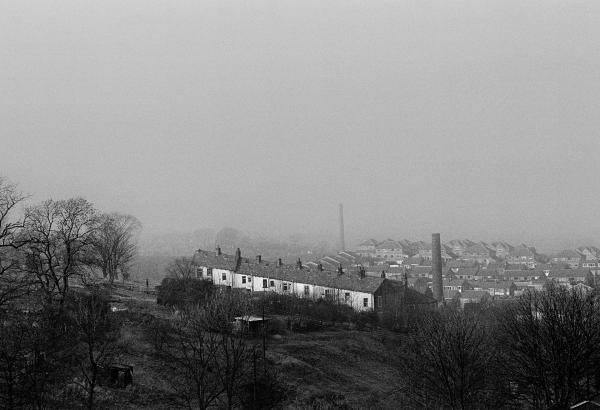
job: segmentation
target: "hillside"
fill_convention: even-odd
[[[284,409],[359,409],[366,408],[389,409],[398,408],[399,402],[396,394],[399,372],[393,365],[396,358],[394,352],[401,341],[402,336],[386,331],[373,332],[333,328],[324,331],[305,333],[284,333],[281,338],[270,338],[267,347],[267,358],[272,367],[283,394],[283,399],[277,408]],[[168,388],[161,374],[161,369],[153,365],[150,344],[145,340],[146,324],[154,317],[168,318],[173,315],[169,309],[156,305],[149,295],[118,288],[112,299],[128,309],[122,335],[127,350],[121,357],[121,361],[134,366],[134,384],[125,390],[101,389],[98,397],[106,408],[121,409],[147,408],[152,409],[169,408]]]

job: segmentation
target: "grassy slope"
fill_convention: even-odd
[[[310,408],[368,408],[387,409],[398,408],[395,392],[398,378],[398,370],[391,365],[394,359],[394,344],[399,342],[399,336],[386,332],[375,333],[358,331],[331,330],[306,334],[292,334],[283,338],[281,342],[271,343],[268,355],[276,364],[280,376],[280,380],[287,388],[289,394],[284,406],[291,409]]]
[[[394,351],[403,337],[386,331],[369,332],[352,330],[333,329],[319,332],[286,334],[279,340],[269,340],[266,356],[274,363],[278,379],[285,390],[285,399],[280,408],[289,409],[323,409],[352,408],[389,409],[406,408],[399,400],[396,390],[399,377],[398,369],[392,365],[395,359]],[[126,324],[123,330],[123,340],[130,343],[127,352],[123,352],[121,362],[134,365],[134,385],[125,390],[103,389],[98,396],[107,408],[120,409],[131,409],[138,408],[159,409],[170,408],[169,403],[164,398],[168,387],[161,377],[159,368],[154,367],[150,358],[151,346],[143,341],[144,323],[150,316],[170,317],[170,310],[155,304],[152,298],[147,295],[118,289],[115,293],[115,299],[129,308]]]

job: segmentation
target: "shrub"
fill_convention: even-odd
[[[191,278],[178,279],[174,278],[164,278],[161,284],[158,288],[157,297],[157,303],[180,308],[194,304],[202,304],[207,301],[214,291],[214,286],[210,282],[203,280]]]

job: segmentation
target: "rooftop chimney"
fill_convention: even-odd
[[[318,263],[317,265],[317,269],[320,273],[321,272],[323,271],[323,267],[322,263]]]
[[[339,263],[338,268],[337,270],[339,275],[342,275],[344,273],[343,270],[342,264],[340,264]]]
[[[281,267],[283,265],[282,263],[282,259],[280,258],[278,258],[277,263],[277,267]]]
[[[381,278],[386,278],[386,274],[384,270],[382,270],[381,274]]]
[[[217,246],[216,249],[216,254],[217,256],[221,256],[222,252],[221,254],[221,250],[220,246]]]
[[[360,279],[361,279],[365,278],[366,274],[366,271],[364,267],[362,265],[359,269],[359,273]]]
[[[443,304],[444,302],[442,271],[441,246],[440,233],[432,233],[432,286],[433,296],[438,302],[438,304]]]
[[[298,269],[302,269],[303,268],[302,263],[300,258],[299,257],[296,263]]]
[[[261,255],[257,255],[256,258],[257,263],[261,264],[260,263],[262,262],[262,258]]]
[[[340,251],[344,251],[345,249],[344,229],[343,210],[343,205],[341,202],[339,205],[339,241],[340,241],[339,245]]]

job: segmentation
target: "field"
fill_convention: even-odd
[[[279,336],[268,338],[266,356],[271,364],[282,393],[282,402],[276,407],[283,409],[390,409],[402,407],[401,396],[397,393],[399,376],[396,349],[402,341],[402,336],[384,330],[370,331],[349,330],[339,326],[322,331],[305,333],[293,333],[283,330]],[[169,408],[168,387],[151,357],[152,348],[144,339],[145,326],[153,317],[172,318],[173,311],[156,304],[153,296],[119,285],[113,294],[114,305],[128,310],[121,313],[125,316],[125,325],[122,331],[122,338],[126,348],[119,361],[134,365],[134,384],[123,390],[101,388],[98,397],[106,408],[121,409],[145,408],[152,409]]]

